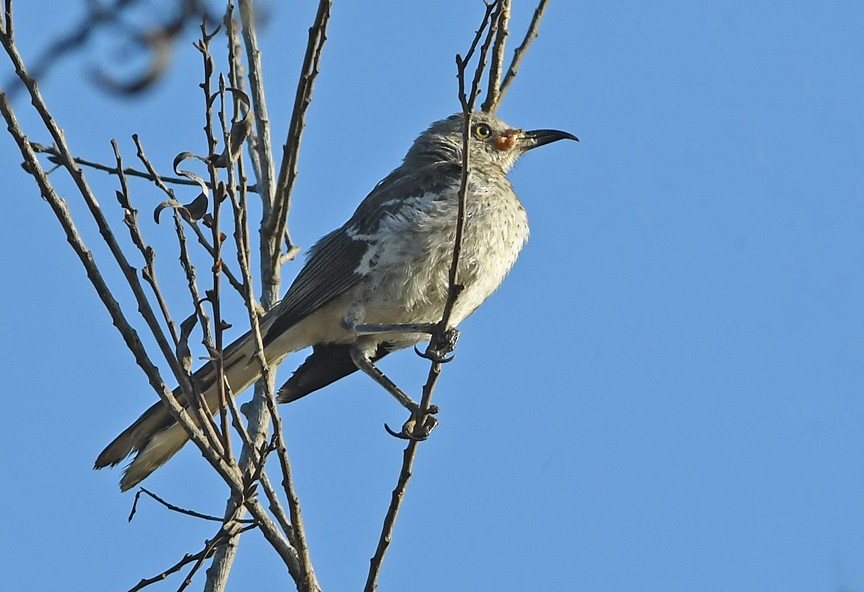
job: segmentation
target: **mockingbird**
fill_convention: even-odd
[[[375,362],[391,352],[428,340],[433,325],[441,318],[448,292],[448,279],[454,244],[462,166],[464,115],[458,114],[432,124],[412,145],[400,166],[379,182],[344,225],[321,238],[310,251],[309,258],[282,300],[265,315],[261,323],[265,357],[276,365],[289,353],[312,346],[312,353],[278,392],[278,402],[291,402],[360,369],[385,388],[430,429],[435,423],[416,416],[419,406],[377,368]],[[506,176],[519,156],[530,149],[563,139],[578,140],[571,133],[555,130],[522,131],[511,127],[492,115],[478,112],[471,116],[470,163],[465,206],[466,217],[457,281],[464,287],[455,302],[450,323],[455,328],[498,288],[514,263],[529,234],[525,211]],[[173,456],[189,438],[162,402],[157,402],[110,444],[97,458],[95,468],[118,465],[128,454],[136,453],[120,481],[122,491],[136,485]],[[240,393],[261,376],[254,339],[248,332],[224,349],[224,375],[232,393]],[[215,365],[208,363],[193,374],[193,382],[212,412],[218,408]],[[184,406],[187,398],[178,387],[174,394]]]

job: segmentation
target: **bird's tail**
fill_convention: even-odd
[[[125,491],[135,486],[166,462],[181,449],[189,437],[181,425],[177,423],[166,406],[160,401],[153,405],[104,449],[95,462],[96,469],[117,465],[133,452],[136,456],[125,469],[119,487]],[[260,377],[260,367],[255,357],[255,343],[248,332],[229,346],[224,353],[225,376],[233,393],[240,393]],[[214,364],[208,363],[194,374],[193,380],[200,390],[208,409],[215,412],[218,408],[218,391]],[[180,403],[188,408],[187,399],[177,388],[173,393]]]

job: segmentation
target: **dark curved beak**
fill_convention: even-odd
[[[564,139],[579,141],[575,135],[564,131],[547,129],[524,131],[522,134],[522,139],[523,151],[525,151]]]

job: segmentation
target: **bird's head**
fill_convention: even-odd
[[[469,135],[470,156],[474,164],[483,163],[494,163],[505,172],[509,171],[518,158],[527,151],[562,139],[579,140],[576,136],[564,131],[545,129],[527,131],[512,127],[493,115],[486,113],[477,112],[472,114]],[[406,161],[413,158],[433,158],[439,161],[462,161],[464,122],[464,114],[458,113],[432,124],[429,129],[419,136],[406,157]]]

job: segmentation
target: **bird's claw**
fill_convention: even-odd
[[[450,355],[454,350],[460,334],[459,330],[455,328],[449,328],[437,339],[433,338],[425,352],[421,352],[415,347],[415,352],[419,355],[434,362],[443,364],[452,361],[456,355]]]
[[[421,351],[415,344],[414,349],[415,353],[419,356],[430,361],[441,364],[447,363],[455,359],[455,355],[443,356],[439,352],[435,351],[430,347],[425,351]]]
[[[412,413],[410,418],[404,423],[400,431],[396,431],[390,428],[388,424],[384,424],[385,429],[390,435],[400,439],[418,441],[426,440],[434,429],[438,424],[438,419],[434,416],[439,410],[438,405],[431,405],[426,413],[420,419],[419,412]]]

